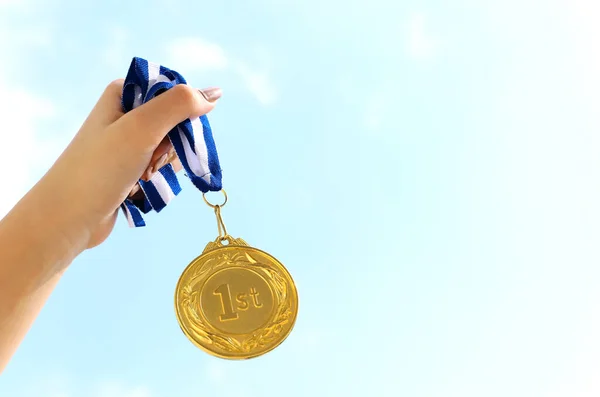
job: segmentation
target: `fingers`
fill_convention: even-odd
[[[121,103],[121,99],[124,81],[122,78],[114,81],[107,86],[90,115],[94,122],[100,125],[108,126],[120,118],[123,114]]]
[[[170,142],[166,135],[174,126],[186,119],[193,119],[208,113],[215,107],[215,103],[220,97],[222,93],[219,88],[209,88],[201,91],[194,89],[187,85],[180,84],[175,86],[167,91],[144,104],[120,117],[110,126],[122,144],[125,139],[129,148],[134,147],[138,150],[152,154],[147,167],[139,179],[148,180],[164,165],[171,163],[176,173],[181,170],[182,166]],[[118,102],[120,112],[120,99],[123,85],[122,80],[111,83],[98,103],[104,103],[105,97],[114,104]],[[141,198],[143,194],[137,182],[132,188],[128,196],[132,198]],[[119,100],[115,101],[114,93],[118,95]]]
[[[168,156],[164,163],[156,160],[151,161],[150,165],[140,179],[146,181],[150,180],[155,172],[159,169],[166,164],[170,163],[174,170],[176,174],[184,168],[169,142],[167,138],[165,138],[169,144],[171,150],[167,152]],[[143,193],[141,190],[139,183],[136,182],[129,193],[128,197],[135,200],[141,200],[143,197]],[[156,157],[156,153],[160,150],[158,148],[152,158]],[[159,148],[163,147],[163,142],[160,143]]]
[[[176,156],[174,149],[168,137],[165,137],[154,151],[150,160],[147,168],[143,174],[140,179],[147,181],[152,177],[155,172],[162,167],[173,160]]]
[[[221,95],[221,90],[217,88],[206,89],[202,92],[184,84],[179,84],[119,118],[113,125],[118,130],[124,131],[123,136],[141,149],[154,151],[172,128],[185,119],[194,119],[211,111],[215,106],[215,102]]]
[[[136,182],[131,189],[129,195],[128,193],[128,198],[132,199],[133,200],[140,200],[143,198],[143,194],[140,187],[139,183]]]
[[[124,79],[118,79],[111,82],[106,88],[98,103],[107,111],[115,115],[121,116],[123,113],[121,102],[122,94],[124,83]]]

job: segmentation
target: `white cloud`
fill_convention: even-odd
[[[224,51],[219,45],[212,43],[200,38],[180,38],[173,41],[169,44],[169,58],[173,65],[186,65],[186,68],[204,72],[204,71],[223,70],[230,65]]]
[[[228,71],[233,73],[242,80],[243,85],[255,98],[261,104],[266,106],[274,103],[277,97],[277,90],[271,79],[269,71],[265,68],[250,67],[248,63],[227,55],[224,49],[218,44],[194,37],[176,39],[170,42],[167,49],[168,57],[168,65],[176,70],[181,71],[207,72],[212,71]]]
[[[349,74],[340,73],[334,83],[339,94],[339,98],[344,105],[350,106],[357,111],[359,119],[357,125],[363,129],[360,131],[370,135],[382,134],[392,112],[391,104],[395,103],[395,98],[394,94],[389,87],[384,86],[376,87],[362,95],[357,95],[356,90],[356,78]]]
[[[47,120],[55,114],[55,106],[49,101],[17,85],[10,78],[0,78],[0,119],[2,123],[0,138],[4,149],[0,159],[0,169],[11,170],[3,174],[3,184],[6,188],[0,196],[0,218],[4,216],[25,193],[31,186],[33,182],[32,177],[36,166],[42,161],[47,161],[48,148],[43,145],[36,136],[36,131],[40,122]],[[18,63],[22,58],[22,52],[48,43],[48,39],[41,39],[39,34],[23,37],[17,34],[21,29],[6,25],[1,27],[4,34],[0,35],[0,50],[5,54],[5,59],[13,62],[0,64],[0,76],[11,76],[10,69],[17,67]]]
[[[424,15],[419,13],[415,13],[410,18],[407,25],[406,44],[407,54],[414,59],[424,59],[432,57],[434,55],[436,48],[436,43],[434,38],[427,32],[426,25],[426,19]]]
[[[118,27],[113,27],[108,31],[109,39],[109,43],[104,52],[104,60],[109,67],[114,68],[122,68],[123,64],[127,64],[131,57],[128,53],[126,56],[126,47],[129,38],[129,34],[125,29]]]
[[[250,68],[241,62],[237,67],[237,72],[242,78],[247,89],[254,94],[255,98],[263,105],[269,105],[274,103],[277,97],[277,93],[275,88],[269,77],[268,73],[264,71],[257,71]]]

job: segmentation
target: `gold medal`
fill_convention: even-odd
[[[220,205],[214,205],[205,200],[215,211],[220,236],[214,242],[209,242],[202,254],[191,262],[180,276],[175,293],[175,308],[177,319],[184,334],[198,347],[215,356],[230,359],[246,359],[263,355],[280,345],[290,333],[296,320],[298,308],[298,295],[293,279],[282,263],[267,253],[250,246],[243,239],[231,237],[227,232],[221,216],[221,208],[227,201],[227,196],[222,189],[226,201]]]

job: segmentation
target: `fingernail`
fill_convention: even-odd
[[[212,87],[210,88],[206,88],[202,90],[198,90],[208,102],[213,102],[220,98],[222,94],[222,90],[220,88],[216,87]]]
[[[134,198],[139,191],[140,189],[139,183],[136,182],[130,191],[130,192],[128,196],[130,198]]]
[[[157,171],[165,165],[166,165],[168,157],[169,157],[169,153],[166,153],[162,155],[155,163],[152,170],[153,173]]]
[[[166,160],[165,164],[172,163],[177,157],[177,155],[174,149],[172,147],[168,153],[168,156]]]
[[[154,167],[153,165],[150,165],[145,171],[140,179],[141,179],[146,182],[148,182],[151,178],[155,172]]]

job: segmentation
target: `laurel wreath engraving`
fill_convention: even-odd
[[[289,322],[292,314],[292,309],[288,301],[288,286],[286,281],[277,270],[260,263],[247,252],[240,252],[232,254],[224,253],[215,258],[209,260],[192,274],[187,284],[183,287],[181,297],[181,309],[189,320],[186,325],[194,334],[202,339],[204,343],[212,345],[220,349],[236,353],[247,353],[257,348],[261,348],[275,340],[282,331],[285,324]],[[200,305],[200,296],[199,289],[194,287],[207,275],[223,267],[233,265],[244,265],[259,271],[270,283],[276,296],[276,302],[282,302],[274,316],[273,321],[266,327],[262,328],[251,334],[247,335],[239,340],[234,337],[224,336],[211,331],[211,329],[197,310]],[[211,241],[203,252],[208,252],[223,245]],[[235,239],[231,245],[249,245],[240,239]]]

